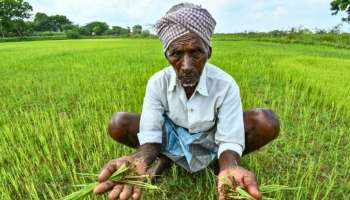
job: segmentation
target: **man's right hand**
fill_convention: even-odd
[[[130,198],[130,197],[135,200],[140,199],[141,191],[140,187],[135,186],[131,186],[127,184],[118,184],[112,181],[108,180],[111,175],[119,168],[125,163],[131,163],[136,167],[131,170],[134,170],[137,174],[142,175],[146,174],[146,170],[147,166],[143,159],[139,157],[137,158],[134,156],[125,156],[110,161],[104,166],[100,173],[98,178],[100,183],[95,188],[93,192],[96,194],[101,194],[105,192],[110,191],[108,197],[110,200],[114,200],[119,198],[121,200],[126,200]]]

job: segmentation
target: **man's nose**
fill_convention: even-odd
[[[193,65],[192,60],[190,56],[185,54],[184,57],[182,68],[182,70],[186,73],[190,73],[193,69]]]

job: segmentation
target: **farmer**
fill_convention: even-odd
[[[277,137],[279,130],[279,123],[273,112],[267,109],[253,109],[243,113],[238,85],[231,76],[216,66],[207,62],[212,53],[210,38],[214,30],[216,23],[208,11],[196,5],[187,3],[182,3],[172,7],[154,26],[162,42],[165,56],[171,66],[167,67],[153,75],[148,81],[141,116],[136,113],[121,112],[114,114],[108,127],[108,131],[111,137],[118,142],[137,149],[136,153],[112,160],[106,164],[99,176],[100,183],[93,191],[98,194],[110,191],[108,199],[139,199],[141,194],[140,188],[116,183],[107,180],[109,176],[125,162],[132,163],[137,174],[144,174],[159,175],[165,169],[170,167],[173,162],[189,172],[196,172],[205,168],[213,161],[218,162],[218,193],[219,199],[225,199],[224,191],[220,188],[224,184],[234,188],[235,182],[257,199],[261,198],[256,178],[254,174],[240,166],[240,157],[258,149]]]

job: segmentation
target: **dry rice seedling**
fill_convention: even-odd
[[[235,188],[235,190],[228,188],[229,186],[227,185],[224,189],[228,198],[236,200],[256,200],[252,196],[241,187],[239,186]],[[262,195],[285,190],[297,190],[301,188],[297,187],[291,187],[279,185],[261,185],[259,188]],[[262,199],[269,200],[275,200],[272,198],[263,196],[265,197]]]
[[[109,179],[110,180],[118,183],[122,183],[140,187],[149,190],[159,190],[161,189],[157,186],[153,185],[150,180],[149,175],[137,175],[131,174],[131,170],[130,172],[131,167],[127,164],[123,164],[120,168],[113,173]],[[63,198],[63,200],[77,200],[82,199],[86,196],[92,193],[94,188],[100,183],[98,182],[95,182],[86,184],[78,185],[74,185],[77,187],[81,187],[83,188]],[[98,175],[94,174],[80,173],[79,175],[90,178],[92,178],[96,179]],[[140,180],[145,179],[148,180],[145,182]]]

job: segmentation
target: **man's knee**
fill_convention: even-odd
[[[276,115],[269,109],[257,108],[259,109],[252,109],[248,111],[244,112],[244,120],[246,134],[245,137],[246,150],[245,148],[244,154],[247,154],[256,150],[262,147],[277,137],[279,133],[279,121]]]
[[[260,113],[258,114],[257,115],[257,119],[258,123],[256,123],[260,126],[259,129],[261,130],[262,138],[263,136],[266,140],[270,141],[278,137],[280,129],[280,124],[277,115],[270,109],[258,109],[256,110]]]
[[[130,123],[130,121],[126,112],[116,112],[118,113],[114,113],[108,125],[107,129],[108,133],[113,139],[118,140],[122,138],[123,138]]]

